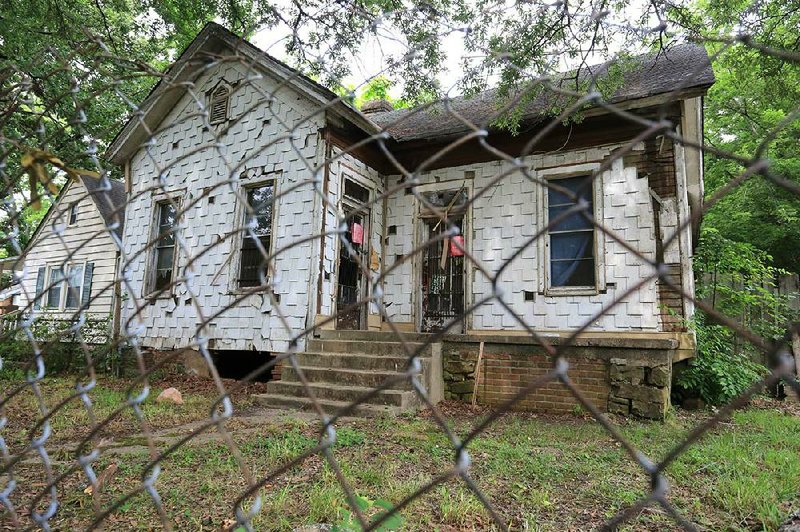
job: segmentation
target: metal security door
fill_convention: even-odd
[[[427,247],[423,254],[422,263],[422,310],[421,329],[425,332],[434,332],[442,329],[453,320],[459,317],[463,318],[464,304],[464,258],[452,242],[446,240]],[[447,227],[437,219],[426,220],[428,239],[437,238]],[[457,333],[463,332],[463,321],[449,329],[450,332]],[[459,227],[463,231],[463,218],[451,218],[450,222]]]

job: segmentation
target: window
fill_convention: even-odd
[[[175,206],[171,203],[158,203],[158,218],[157,235],[158,239],[155,248],[155,274],[153,284],[153,291],[159,291],[165,289],[173,282],[175,251],[175,237],[173,232],[177,222],[177,211]]]
[[[596,283],[595,252],[595,233],[593,223],[593,188],[590,176],[579,176],[555,180],[551,182],[573,194],[569,195],[553,188],[548,188],[547,196],[549,220],[553,220],[576,205],[573,197],[578,196],[589,204],[588,211],[582,211],[570,214],[549,229],[550,287],[594,287]]]
[[[247,190],[247,202],[252,210],[252,217],[250,212],[245,211],[245,225],[255,218],[255,227],[252,231],[256,234],[254,239],[249,229],[244,232],[241,250],[241,258],[239,278],[239,287],[246,287],[258,286],[262,283],[261,272],[265,271],[264,256],[257,246],[259,241],[268,254],[270,252],[272,225],[272,217],[274,201],[274,182],[269,182]]]
[[[362,186],[348,179],[344,179],[344,196],[353,200],[361,204],[366,204],[369,200],[369,190]]]
[[[37,296],[43,292],[46,285],[47,289],[44,299],[46,308],[55,310],[78,309],[82,303],[87,304],[90,296],[91,284],[94,263],[71,264],[66,266],[67,276],[62,273],[65,269],[62,264],[40,267],[37,279]]]
[[[70,205],[69,214],[69,225],[73,225],[77,223],[78,215],[78,202],[74,202]]]
[[[75,309],[80,306],[81,298],[81,292],[84,274],[84,265],[71,265],[68,270],[68,284],[64,284],[65,298],[65,303],[64,307],[67,309]]]
[[[220,85],[214,89],[212,93],[209,108],[209,122],[212,124],[217,124],[227,120],[230,93],[230,89],[225,85]]]
[[[48,289],[46,307],[56,309],[61,307],[61,298],[62,288],[64,278],[60,267],[51,267],[49,271],[48,282]]]

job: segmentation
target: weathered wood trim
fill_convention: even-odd
[[[322,194],[326,199],[329,194],[330,168],[331,157],[333,148],[332,139],[330,128],[326,127],[322,132],[324,147],[325,160],[324,164]],[[327,239],[323,237],[320,241],[319,266],[317,289],[316,308],[316,314],[320,315],[322,311],[323,285],[325,249],[325,242]],[[325,202],[321,202],[322,212],[321,217],[320,234],[324,234],[327,220],[327,206]]]

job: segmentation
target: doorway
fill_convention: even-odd
[[[435,332],[443,330],[446,326],[455,321],[448,331],[454,333],[462,333],[464,328],[465,290],[465,263],[462,249],[465,245],[465,205],[467,198],[466,189],[437,191],[425,193],[427,201],[445,213],[445,218],[423,211],[420,215],[422,223],[422,236],[425,242],[438,238],[452,226],[459,227],[459,235],[451,239],[444,239],[426,247],[421,256],[421,282],[420,291],[421,311],[420,328],[422,332]]]
[[[368,252],[368,222],[370,218],[370,210],[364,206],[369,201],[369,190],[345,178],[342,205],[347,226],[347,231],[344,237],[348,245],[339,240],[336,306],[336,328],[343,330],[360,330],[365,328],[367,304],[363,304],[349,310],[345,310],[365,297],[368,287],[360,265],[367,264]],[[348,244],[356,254],[351,254]]]

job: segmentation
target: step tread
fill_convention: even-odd
[[[359,392],[363,394],[369,393],[375,389],[375,387],[369,387],[353,385],[343,385],[324,382],[309,382],[308,387],[315,389],[331,389],[335,390]],[[401,390],[388,388],[378,391],[379,394],[396,395],[401,395],[405,393],[414,393],[413,390]],[[272,384],[272,383],[301,388],[305,386],[300,382],[280,380],[272,381],[267,385]],[[278,395],[282,394],[274,394]]]
[[[424,342],[412,341],[408,341],[404,343],[398,340],[380,340],[358,339],[319,338],[311,338],[310,341],[313,342],[332,343],[337,344],[364,344],[382,346],[401,346],[405,345],[415,347],[426,345],[431,345]]]
[[[361,353],[339,352],[329,351],[307,350],[307,351],[295,353],[297,356],[301,356],[305,354],[335,357],[354,357],[361,358],[384,359],[390,359],[407,360],[411,357],[405,354],[401,355],[385,355],[366,353]],[[416,358],[427,359],[432,358],[430,354],[421,354]]]
[[[327,339],[354,340],[370,340],[377,339],[387,341],[399,341],[400,337],[412,342],[423,343],[432,337],[433,333],[403,332],[397,334],[391,331],[358,331],[338,330],[322,329],[314,333],[315,338]]]
[[[268,406],[287,409],[292,408],[303,409],[307,408],[312,409],[313,405],[312,401],[307,397],[285,396],[286,395],[265,393],[263,394],[254,394],[253,397],[264,406]],[[360,411],[369,411],[377,414],[390,413],[395,415],[405,410],[398,406],[382,405],[378,405],[367,403],[360,403],[352,414],[357,416]],[[326,407],[332,409],[341,410],[349,406],[351,402],[340,401],[325,399],[316,399],[316,402],[326,410]],[[270,401],[274,401],[279,404],[269,404]],[[299,405],[292,405],[292,403],[299,403]]]
[[[376,375],[381,375],[389,377],[406,374],[404,371],[378,370],[379,369],[358,369],[334,367],[306,366],[299,365],[298,368],[304,371],[316,372],[321,371],[332,371],[355,375],[367,375],[371,376]],[[289,366],[283,369],[295,370],[294,366]]]

